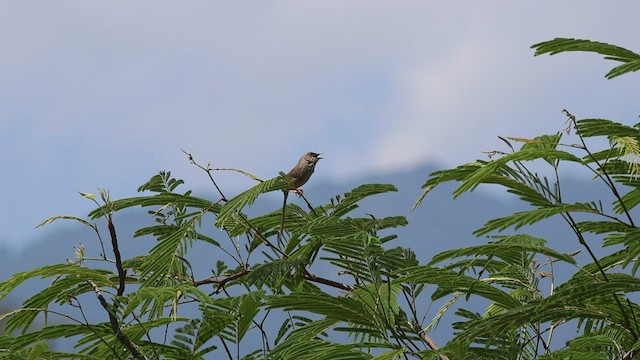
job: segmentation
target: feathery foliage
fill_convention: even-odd
[[[293,182],[285,173],[264,182],[246,171],[230,169],[258,183],[228,200],[216,183],[212,169],[198,165],[188,153],[191,162],[206,172],[221,197],[216,200],[194,196],[190,190],[182,191],[185,181],[173,178],[170,172],[161,172],[139,187],[140,196],[111,201],[106,191],[100,191],[100,201],[93,194],[79,194],[97,205],[86,217],[58,216],[43,221],[42,226],[58,220],[70,220],[92,229],[102,250],[97,257],[88,256],[83,246],[76,249],[76,258],[66,263],[45,266],[19,273],[0,283],[0,300],[33,278],[49,279],[50,285],[34,293],[22,306],[0,316],[7,323],[0,341],[1,359],[128,359],[420,359],[632,359],[640,349],[640,308],[636,302],[640,279],[635,276],[640,265],[640,230],[635,226],[634,209],[640,202],[640,128],[604,119],[577,119],[567,111],[568,131],[532,138],[501,138],[508,150],[496,150],[486,159],[431,173],[414,208],[441,183],[457,182],[454,198],[488,184],[501,187],[518,198],[529,208],[489,220],[472,235],[489,237],[486,243],[444,251],[425,262],[409,248],[398,246],[394,229],[408,224],[405,216],[360,216],[356,211],[365,198],[398,190],[391,184],[365,184],[314,207],[305,197],[306,209],[293,203],[253,217],[247,209],[265,193],[287,191]],[[585,40],[557,39],[534,45],[536,55],[575,51],[595,52],[622,64],[609,71],[607,79],[640,69],[640,55],[617,46]],[[154,225],[139,228],[134,235],[141,241],[154,239],[147,254],[135,256],[121,252],[114,214],[133,207],[146,207]],[[568,201],[561,176],[566,168],[583,168],[585,176],[608,191],[609,198],[594,199],[583,193],[578,201]],[[520,231],[553,218],[564,221],[574,238],[542,238]],[[455,317],[450,338],[434,340],[429,334],[448,315]],[[191,262],[201,249],[214,249],[215,256],[203,271]],[[73,353],[53,350],[47,342],[68,337],[76,344]],[[566,253],[557,250],[559,242],[571,242],[581,251]],[[557,339],[558,331],[577,335],[565,344]],[[427,321],[429,303],[440,303],[440,309]],[[99,321],[87,313],[101,313]]]

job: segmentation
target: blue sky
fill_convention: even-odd
[[[170,2],[160,1],[8,1],[0,3],[0,132],[3,196],[0,212],[0,245],[18,249],[42,233],[33,227],[47,217],[60,214],[83,215],[91,205],[75,191],[94,192],[96,188],[108,188],[115,199],[135,194],[135,188],[160,169],[170,170],[198,190],[210,187],[207,179],[187,161],[180,148],[188,150],[200,161],[218,167],[239,167],[266,179],[289,169],[305,151],[324,152],[325,159],[313,179],[342,181],[371,173],[413,168],[431,160],[449,166],[472,160],[501,145],[495,135],[528,137],[562,129],[564,107],[580,117],[603,117],[627,123],[638,123],[638,74],[605,81],[604,74],[613,65],[592,54],[566,54],[534,58],[530,45],[557,37],[573,37],[603,41],[640,51],[637,23],[639,1],[602,2],[598,1],[475,2],[415,1],[376,3],[361,1]],[[220,178],[226,189],[238,189],[251,183],[234,175]]]

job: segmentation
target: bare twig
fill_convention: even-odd
[[[629,224],[633,227],[635,226],[632,218],[625,204],[622,200],[622,198],[616,187],[614,182],[606,171],[600,163],[588,149],[585,141],[583,136],[577,131],[576,132],[582,144],[582,149],[587,152],[590,157],[595,163],[602,172],[602,173],[595,172],[595,174],[605,182],[612,192],[618,201],[624,212],[627,217]],[[568,120],[573,124],[575,129],[577,129],[577,122],[576,117],[567,110],[563,109],[563,113],[567,116]]]
[[[210,179],[222,198],[221,200],[226,202],[227,201],[228,201],[225,195],[224,195],[211,174],[212,169],[209,165],[209,164],[205,167],[196,162],[191,154],[187,152],[183,149],[180,149],[183,153],[187,155],[190,162],[194,165],[198,167],[207,173]]]

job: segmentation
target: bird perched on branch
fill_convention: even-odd
[[[292,169],[291,169],[287,175],[293,178],[293,184],[294,188],[288,190],[294,192],[298,194],[302,194],[302,189],[298,189],[302,186],[307,182],[313,173],[315,169],[316,163],[323,158],[319,157],[320,153],[308,152],[302,156],[296,166]]]
[[[306,152],[300,159],[295,167],[289,171],[288,175],[293,179],[293,188],[284,190],[284,198],[282,211],[281,228],[282,232],[284,228],[285,208],[289,191],[294,192],[300,196],[302,196],[303,190],[299,188],[306,183],[314,172],[316,164],[321,158],[320,153]]]

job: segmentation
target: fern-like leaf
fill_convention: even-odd
[[[481,228],[475,231],[473,235],[480,236],[495,230],[502,231],[512,226],[516,230],[523,226],[533,224],[558,214],[576,212],[593,213],[598,214],[600,212],[594,204],[577,203],[575,204],[561,204],[525,211],[517,212],[507,216],[490,220]]]
[[[234,214],[241,211],[245,206],[252,205],[258,197],[261,194],[274,191],[288,189],[292,187],[286,176],[280,176],[264,181],[258,184],[236,196],[224,205],[221,209],[216,223],[218,227],[222,227],[231,217]]]
[[[548,54],[553,55],[564,52],[578,51],[585,52],[592,52],[604,55],[605,60],[622,61],[623,65],[615,67],[606,74],[606,78],[610,79],[624,74],[628,72],[636,71],[640,69],[640,55],[621,47],[605,43],[588,40],[564,38],[556,38],[556,39],[531,45],[536,50],[534,55]]]

